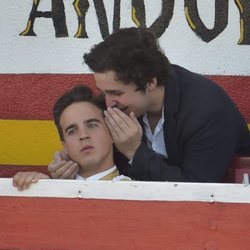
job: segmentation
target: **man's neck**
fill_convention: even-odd
[[[116,166],[113,166],[113,167],[107,170],[94,175],[92,175],[88,177],[84,177],[78,174],[76,175],[75,179],[80,180],[86,180],[90,181],[107,180],[112,180],[116,177],[119,176],[119,172]]]
[[[153,133],[155,129],[155,128],[157,125],[162,115],[162,113],[158,114],[148,114],[147,117],[150,128],[152,132]]]
[[[151,107],[147,112],[147,116],[148,122],[152,132],[153,132],[156,126],[162,115],[162,109],[164,105],[165,88],[164,86],[160,86],[156,88],[152,98],[153,99]]]
[[[80,169],[78,173],[78,175],[79,175],[84,178],[88,178],[97,174],[99,174],[113,168],[115,166],[114,162],[112,162],[105,167],[95,167],[87,169],[82,167],[80,167]]]

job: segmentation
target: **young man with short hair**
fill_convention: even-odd
[[[79,171],[76,173],[68,173],[74,175],[76,180],[113,180],[117,181],[124,180],[129,180],[129,178],[120,174],[114,162],[113,151],[114,151],[113,142],[111,136],[104,120],[103,111],[105,107],[104,99],[100,96],[94,96],[90,88],[83,86],[76,86],[59,98],[54,107],[54,119],[65,153],[70,157],[71,161],[69,164],[74,164],[79,166]],[[32,172],[18,172],[13,179],[13,184],[19,188],[20,190],[27,187],[32,183],[38,181],[38,179],[50,178],[42,173]]]

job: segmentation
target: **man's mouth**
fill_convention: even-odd
[[[81,148],[81,152],[84,152],[92,150],[94,147],[90,145],[86,145],[88,146],[85,146]]]
[[[124,112],[128,109],[127,105],[126,107],[123,107],[113,106],[112,108],[116,107],[117,108],[123,112],[126,113]]]
[[[127,107],[123,108],[120,109],[120,110],[125,113],[125,111],[129,108]]]

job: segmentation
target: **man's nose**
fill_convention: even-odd
[[[84,141],[89,139],[91,138],[87,135],[81,135],[80,137],[80,141]]]
[[[86,130],[87,129],[81,129],[80,134],[80,139],[81,141],[88,140],[90,137]]]
[[[107,95],[105,97],[105,102],[107,107],[112,107],[117,106],[117,104],[118,102],[113,98]]]

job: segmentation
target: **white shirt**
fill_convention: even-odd
[[[156,152],[165,156],[166,157],[168,157],[166,149],[166,147],[164,139],[164,132],[163,128],[164,120],[164,106],[162,109],[162,115],[155,128],[153,134],[152,132],[147,118],[147,114],[146,112],[143,116],[143,121],[145,130],[145,134],[147,141],[147,145]]]
[[[76,180],[93,181],[97,181],[104,177],[105,176],[117,170],[117,167],[115,166],[103,172],[101,172],[97,174],[90,176],[86,178],[83,177],[78,174],[76,174],[75,178]],[[126,180],[130,180],[130,178],[126,176],[122,175],[120,175],[116,177],[111,181],[118,181],[126,179]]]

